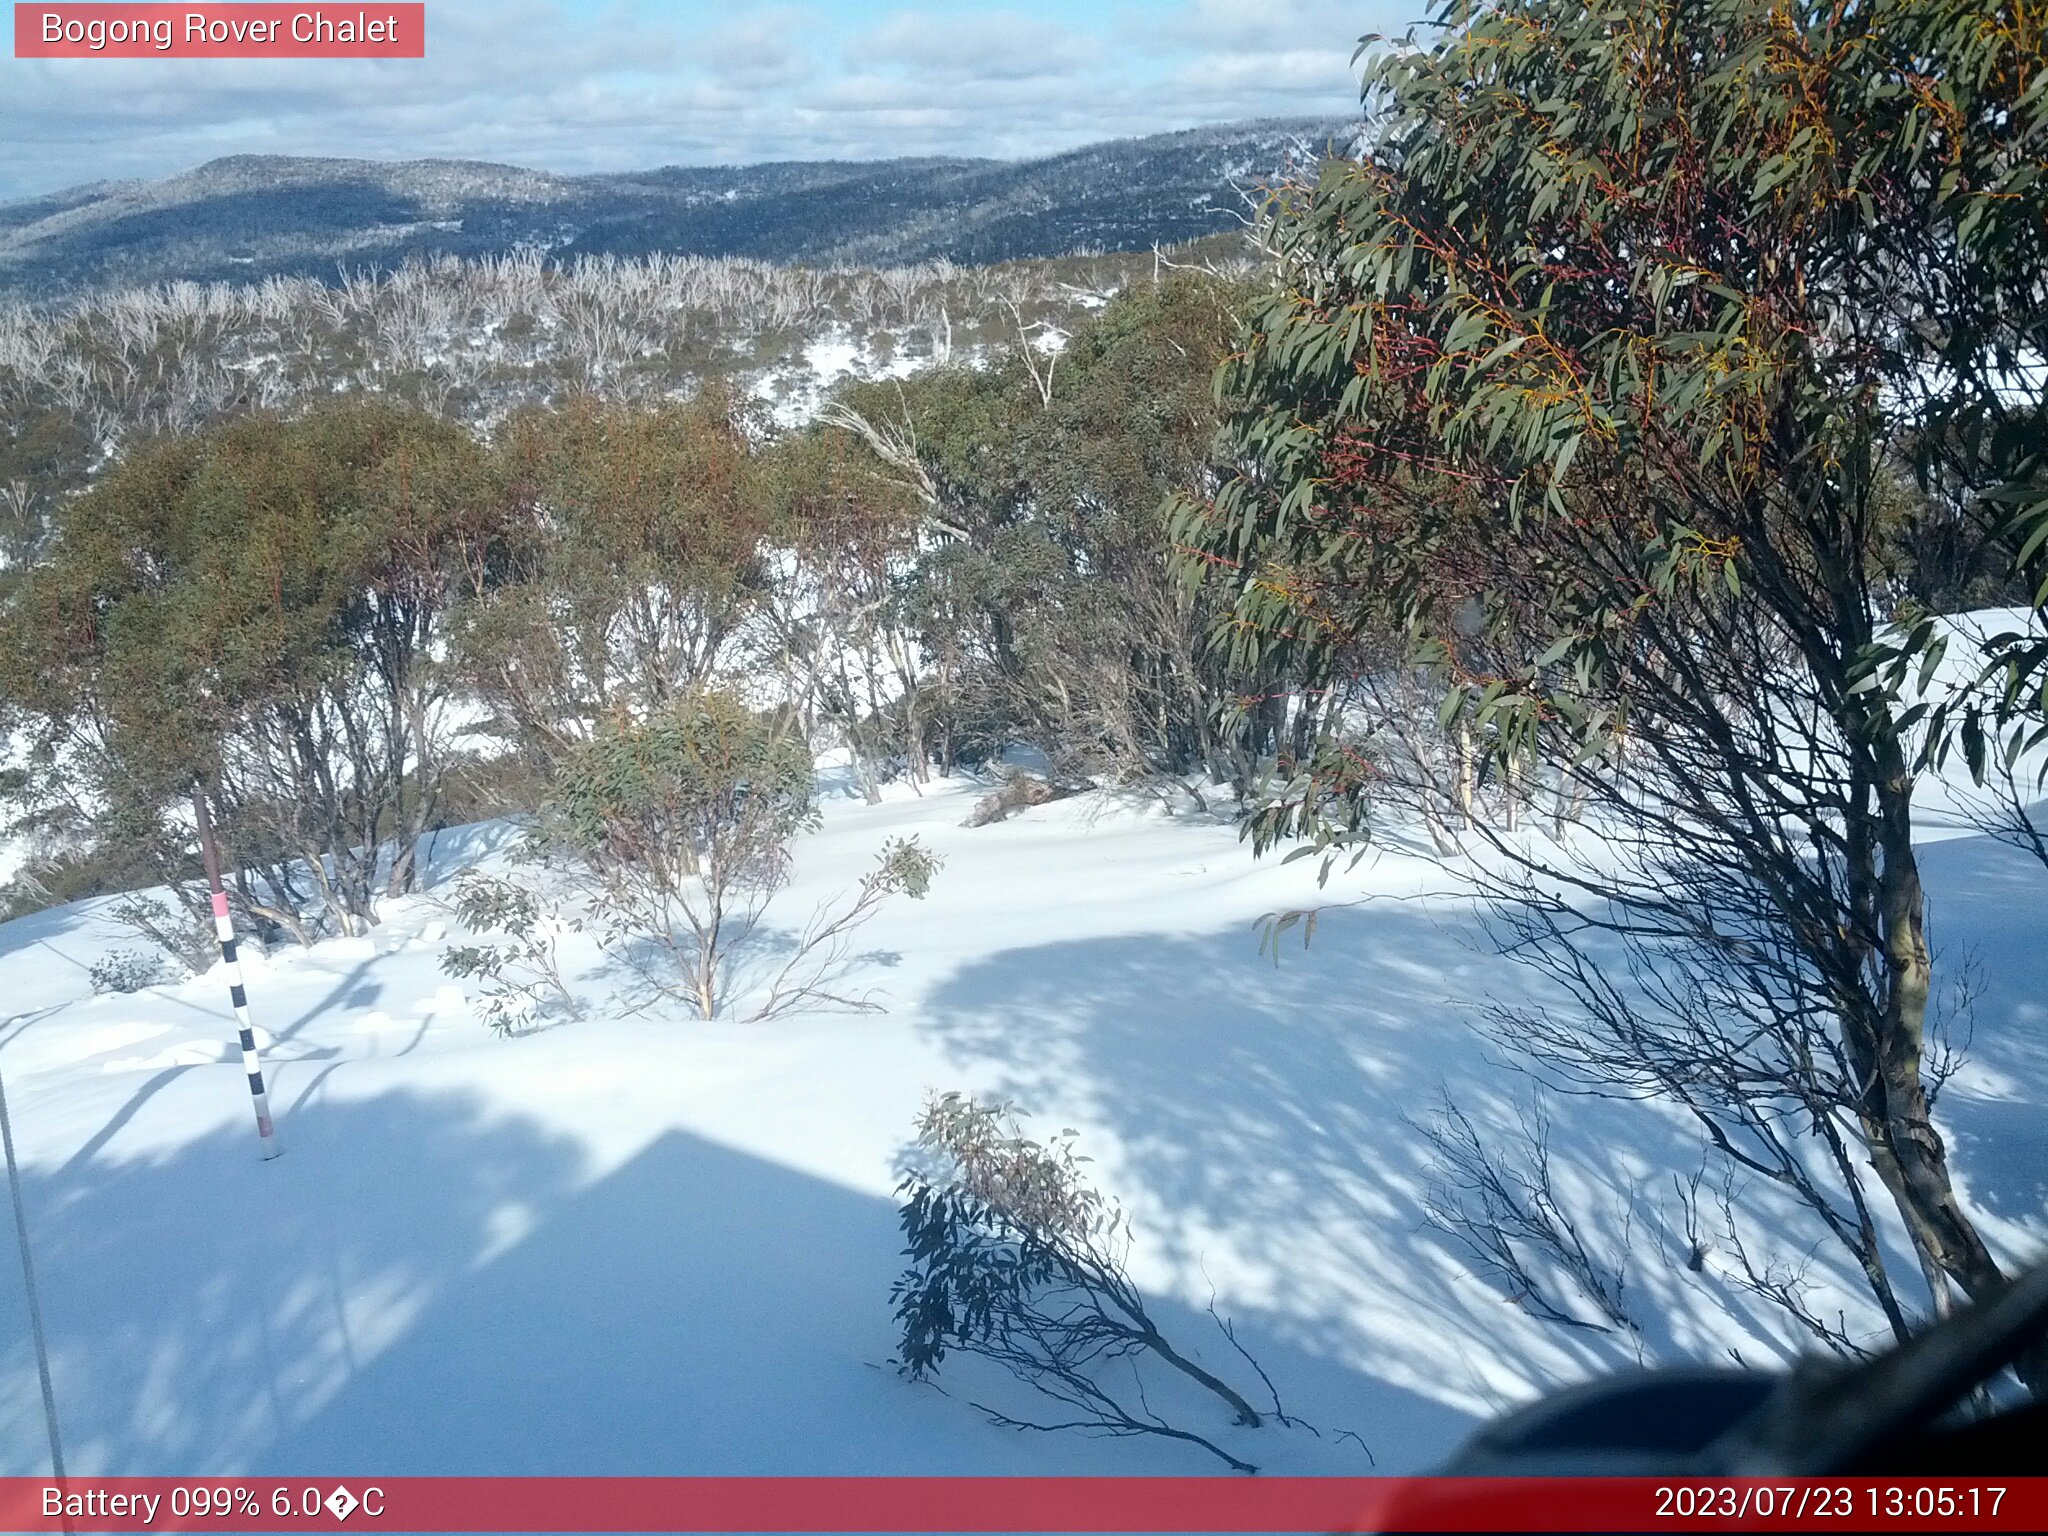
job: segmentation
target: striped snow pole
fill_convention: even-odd
[[[229,980],[231,1000],[239,1030],[239,1044],[253,1102],[263,1157],[270,1160],[280,1152],[268,1103],[267,1092],[238,957],[238,947],[222,877],[219,856],[203,792],[194,789],[193,803],[219,944]]]

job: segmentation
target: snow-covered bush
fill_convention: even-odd
[[[1263,1418],[1239,1392],[1177,1350],[1154,1323],[1126,1269],[1130,1230],[1125,1212],[1088,1183],[1072,1130],[1038,1143],[1023,1135],[1009,1107],[949,1093],[928,1101],[918,1125],[915,1162],[899,1186],[910,1267],[891,1290],[901,1334],[898,1364],[913,1380],[929,1377],[954,1350],[992,1360],[1062,1407],[1058,1423],[1031,1422],[976,1404],[997,1424],[1020,1428],[1071,1428],[1115,1436],[1158,1435],[1198,1444],[1242,1472],[1256,1469],[1202,1435],[1171,1425],[1154,1410],[1141,1385],[1126,1398],[1104,1385],[1102,1365],[1148,1358],[1170,1368],[1227,1404],[1238,1425],[1259,1426]]]
[[[197,897],[187,905],[140,893],[123,898],[108,910],[108,916],[163,951],[187,973],[198,975],[218,956],[215,928],[197,906]]]
[[[89,966],[88,972],[93,990],[97,993],[133,994],[166,980],[166,969],[161,956],[141,950],[122,949],[109,952]]]
[[[843,986],[854,963],[851,938],[892,895],[922,899],[940,861],[913,838],[891,842],[849,896],[817,907],[772,975],[757,967],[763,946],[754,943],[770,904],[787,882],[790,841],[815,822],[813,759],[798,722],[782,711],[757,711],[731,693],[705,687],[671,700],[642,721],[611,725],[563,756],[541,833],[550,854],[575,862],[589,891],[591,920],[600,945],[663,997],[681,999],[706,1019],[724,1014],[736,998],[754,998],[747,1022],[816,1009],[864,1012],[878,1008],[872,996]]]
[[[970,828],[978,828],[1000,822],[1024,810],[1084,792],[1086,785],[1056,783],[1014,767],[1004,769],[996,788],[977,802],[961,825]]]
[[[580,1007],[561,975],[557,943],[564,934],[580,930],[580,920],[564,919],[529,886],[470,869],[460,875],[450,904],[456,916],[472,934],[500,936],[501,942],[452,945],[442,954],[441,969],[450,977],[481,982],[477,1006],[487,1026],[504,1036],[536,1027],[551,1015],[580,1016]]]

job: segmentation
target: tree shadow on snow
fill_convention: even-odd
[[[525,1239],[445,1292],[399,1343],[313,1417],[274,1443],[260,1458],[266,1472],[360,1466],[386,1473],[768,1475],[1002,1475],[1223,1470],[1187,1446],[1023,1434],[989,1425],[966,1399],[984,1396],[1029,1414],[1030,1396],[955,1359],[935,1388],[904,1382],[889,1365],[894,1337],[887,1290],[900,1270],[901,1237],[893,1204],[686,1134],[671,1132],[558,1208]],[[1333,1454],[1351,1471],[1370,1465],[1348,1448],[1296,1445],[1262,1431],[1232,1440],[1242,1454]],[[1223,1436],[1232,1435],[1216,1405],[1175,1399],[1173,1408]],[[1197,1321],[1176,1308],[1163,1322],[1189,1334]]]
[[[1939,973],[1969,963],[1979,984],[1967,1040],[1960,1040],[1969,1068],[1943,1089],[1937,1107],[1938,1122],[1950,1138],[1955,1166],[1970,1200],[2012,1225],[2004,1237],[2013,1258],[2037,1257],[2048,1242],[2048,872],[2030,855],[1981,835],[1946,839],[1917,850],[1929,894],[1930,928]]]
[[[1699,1137],[1687,1120],[1650,1106],[1575,1095],[1552,1098],[1552,1162],[1559,1192],[1599,1236],[1596,1246],[1612,1260],[1626,1252],[1626,1300],[1644,1338],[1546,1324],[1513,1303],[1424,1218],[1435,1155],[1412,1123],[1429,1119],[1446,1088],[1498,1150],[1510,1153],[1531,1082],[1491,1059],[1466,1006],[1490,994],[1519,1001],[1536,981],[1529,971],[1485,953],[1455,913],[1386,901],[1324,912],[1311,947],[1286,940],[1278,963],[1262,955],[1250,926],[1217,934],[1102,938],[1011,950],[962,970],[926,999],[924,1011],[968,1075],[989,1076],[1027,1113],[1086,1116],[1115,1135],[1104,1182],[1130,1206],[1148,1250],[1169,1265],[1177,1294],[1206,1297],[1213,1271],[1250,1264],[1272,1298],[1262,1329],[1303,1352],[1348,1363],[1374,1381],[1352,1405],[1303,1402],[1303,1411],[1361,1427],[1396,1426],[1395,1461],[1441,1453],[1440,1424],[1409,1428],[1384,1388],[1479,1413],[1591,1372],[1686,1358],[1729,1364],[1730,1339],[1741,1340],[1750,1365],[1789,1359],[1806,1345],[1780,1314],[1685,1269],[1688,1248],[1671,1174],[1700,1166]],[[1767,1222],[1782,1219],[1769,1192],[1752,1187],[1743,1204]]]

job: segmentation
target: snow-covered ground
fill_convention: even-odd
[[[1222,1468],[1186,1444],[1021,1433],[988,1425],[968,1399],[1034,1412],[1022,1391],[950,1359],[935,1391],[894,1373],[888,1287],[902,1264],[892,1187],[920,1100],[932,1089],[1009,1094],[1041,1134],[1071,1125],[1140,1235],[1134,1268],[1168,1334],[1239,1383],[1248,1374],[1206,1313],[1214,1302],[1296,1413],[1324,1430],[1231,1430],[1206,1400],[1152,1399],[1272,1472],[1427,1469],[1484,1416],[1550,1383],[1639,1357],[1622,1338],[1540,1324],[1472,1274],[1422,1219],[1428,1151],[1410,1126],[1448,1082],[1478,1120],[1509,1124],[1523,1080],[1486,1060],[1465,1005],[1530,981],[1488,955],[1459,902],[1415,897],[1443,882],[1427,862],[1391,851],[1317,891],[1313,862],[1254,861],[1225,821],[1154,802],[1070,799],[976,831],[959,825],[982,786],[956,781],[870,805],[835,792],[770,920],[786,928],[853,883],[887,838],[915,833],[947,859],[928,900],[893,904],[860,935],[865,981],[887,990],[889,1012],[739,1025],[642,1014],[495,1038],[437,967],[448,916],[427,897],[396,904],[376,934],[249,963],[285,1155],[261,1163],[219,974],[128,996],[92,996],[85,967],[125,939],[89,902],[0,926],[0,1040],[72,1471],[90,1473],[1200,1473]],[[1971,1066],[1941,1098],[1957,1167],[1992,1242],[2016,1255],[2048,1236],[2048,963],[2040,867],[1986,839],[1950,833],[1925,849],[1940,941],[1984,962]],[[1682,1266],[1661,1189],[1697,1164],[1696,1142],[1655,1110],[1578,1100],[1558,1120],[1559,1184],[1612,1235],[1634,1199],[1630,1300],[1650,1319],[1645,1356],[1773,1361],[1797,1347],[1781,1322]],[[10,1226],[0,1248],[0,1473],[43,1469],[42,1419]],[[1261,957],[1254,925],[1263,912],[1373,892],[1390,899],[1329,912],[1308,949]],[[503,826],[441,834],[434,874],[503,856]],[[570,948],[571,972],[594,998],[610,984],[594,947]]]

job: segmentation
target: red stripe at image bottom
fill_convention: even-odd
[[[1832,1530],[2048,1530],[2048,1478],[1842,1479],[1522,1478],[944,1478],[386,1478],[346,1475],[316,1478],[142,1478],[0,1479],[0,1529],[21,1531],[347,1531],[1118,1532]]]

